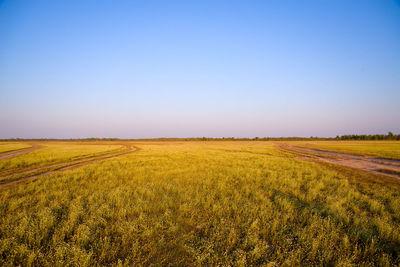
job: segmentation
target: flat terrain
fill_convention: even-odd
[[[42,146],[41,145],[33,144],[32,145],[26,144],[9,144],[5,143],[7,144],[2,144],[0,147],[0,159],[6,159],[16,157],[36,150],[42,148]]]
[[[314,161],[326,162],[349,167],[375,173],[382,174],[395,177],[400,179],[400,160],[394,159],[381,158],[373,156],[364,156],[357,154],[352,154],[332,151],[334,150],[332,149],[328,151],[327,150],[315,149],[287,144],[281,144],[279,147],[280,149],[297,154],[299,159],[305,160]]]
[[[318,149],[329,151],[340,152],[360,155],[365,156],[369,156],[390,159],[395,159],[400,160],[400,142],[396,141],[310,141],[305,142],[290,142],[301,147],[304,147]]]
[[[400,264],[400,182],[396,170],[400,157],[400,142],[311,141],[295,142],[227,141],[203,142],[72,142],[0,143],[0,151],[0,265],[80,265],[84,266],[103,265],[172,265],[176,266],[231,265],[338,265],[342,266],[361,265],[379,265],[388,266]],[[19,151],[12,156],[1,158],[1,156]]]
[[[26,148],[30,148],[32,146],[27,143],[16,143],[8,142],[6,143],[0,143],[0,153],[3,153],[0,155],[4,155],[5,153],[3,152],[6,152],[18,150]]]

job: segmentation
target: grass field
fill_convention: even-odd
[[[400,142],[396,141],[309,141],[305,142],[290,142],[296,145],[303,147],[331,151],[347,153],[351,153],[361,155],[378,157],[391,159],[395,159],[400,160]]]
[[[35,180],[0,189],[0,265],[79,265],[83,266],[104,265],[163,265],[186,266],[221,265],[267,265],[271,266],[290,265],[337,265],[341,266],[364,265],[392,266],[400,264],[400,179],[376,175],[330,164],[302,161],[292,154],[279,150],[274,142],[132,142],[140,151],[86,165],[78,168],[41,177]],[[117,149],[111,142],[93,145],[86,143],[43,143],[46,148],[14,158],[0,161],[1,169],[44,165],[59,160]],[[299,142],[295,144],[324,149],[344,149],[349,152],[395,157],[399,154],[399,143],[371,142]]]
[[[90,144],[64,143],[55,142],[51,143],[47,143],[45,148],[13,158],[1,160],[0,163],[0,173],[5,170],[9,171],[13,171],[17,169],[22,169],[43,166],[47,164],[68,161],[80,158],[85,157],[91,156],[115,150],[121,149],[121,145],[102,145]]]
[[[0,143],[0,153],[12,151],[31,147],[31,145],[24,143],[16,143],[7,142],[3,143]]]

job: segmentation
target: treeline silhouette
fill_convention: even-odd
[[[89,138],[67,139],[46,138],[38,139],[11,138],[9,139],[0,139],[0,141],[290,141],[313,140],[334,140],[334,138],[314,137],[262,137],[246,138],[224,137],[220,138],[206,137],[194,137],[190,138],[151,138],[131,139],[109,138]]]
[[[386,135],[379,134],[371,135],[349,135],[337,136],[336,139],[339,140],[400,140],[400,134],[396,135],[391,132],[390,132]]]
[[[180,138],[153,138],[131,139],[109,138],[95,138],[67,139],[53,139],[55,138],[35,139],[14,138],[6,139],[0,139],[0,141],[307,141],[314,140],[312,141],[325,140],[400,140],[400,134],[396,135],[391,132],[387,134],[361,135],[348,135],[336,136],[335,138],[325,137],[313,137],[315,136],[307,137],[262,137],[246,138],[224,137],[220,138],[206,137]]]

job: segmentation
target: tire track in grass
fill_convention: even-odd
[[[400,161],[398,160],[380,158],[368,156],[363,156],[354,154],[321,150],[319,149],[313,149],[288,145],[287,144],[278,146],[279,149],[295,154],[298,159],[302,160],[318,162],[326,162],[362,170],[369,172],[393,177],[400,178]]]
[[[55,168],[66,165],[66,164],[81,161],[83,161],[102,156],[112,155],[123,152],[124,151],[127,151],[127,147],[125,145],[121,145],[125,147],[124,148],[120,148],[117,150],[110,150],[103,152],[92,154],[87,154],[79,156],[75,157],[77,158],[65,159],[64,161],[51,163],[51,162],[45,165],[41,165],[37,166],[37,165],[30,166],[20,169],[7,169],[0,171],[0,185],[4,179],[7,178],[19,175],[28,174],[40,171],[46,169],[51,168]],[[124,149],[122,152],[121,149]]]
[[[31,144],[30,143],[31,147],[25,148],[20,149],[6,152],[4,152],[0,154],[0,160],[5,159],[7,159],[23,155],[27,153],[29,153],[45,147],[45,146],[40,145],[36,144]]]
[[[43,176],[47,176],[54,173],[72,169],[91,164],[92,163],[108,159],[114,158],[125,155],[140,151],[141,149],[135,146],[128,145],[123,145],[126,149],[123,151],[115,152],[78,160],[50,165],[37,168],[29,172],[35,172],[52,168],[52,169],[42,172],[38,174],[36,173],[29,175],[23,177],[12,181],[0,184],[0,189],[1,189],[36,179]],[[19,175],[17,174],[1,177],[0,178],[5,179],[8,177],[12,178],[13,175]]]

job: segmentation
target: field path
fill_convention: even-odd
[[[305,148],[301,147],[293,146],[287,144],[283,145],[279,145],[278,148],[282,150],[296,154],[296,157],[303,160],[322,162],[326,162],[349,167],[366,171],[376,173],[393,177],[400,178],[400,160],[388,159],[381,158],[369,156],[364,156],[353,154],[338,152],[327,151],[318,149]]]
[[[16,157],[27,153],[32,152],[36,150],[44,148],[45,146],[40,145],[36,144],[29,144],[33,146],[26,148],[24,148],[20,149],[6,152],[0,153],[0,160],[5,159]]]
[[[23,174],[28,174],[22,178],[13,181],[0,184],[0,189],[14,185],[32,180],[42,176],[46,176],[58,172],[68,170],[76,168],[100,161],[121,156],[140,151],[141,149],[135,146],[130,145],[122,144],[125,148],[125,150],[116,152],[112,152],[100,155],[72,161],[53,164],[48,165],[18,173],[1,177],[0,178],[5,179],[14,175]],[[49,168],[53,168],[51,169],[37,174],[38,171],[49,169]]]

